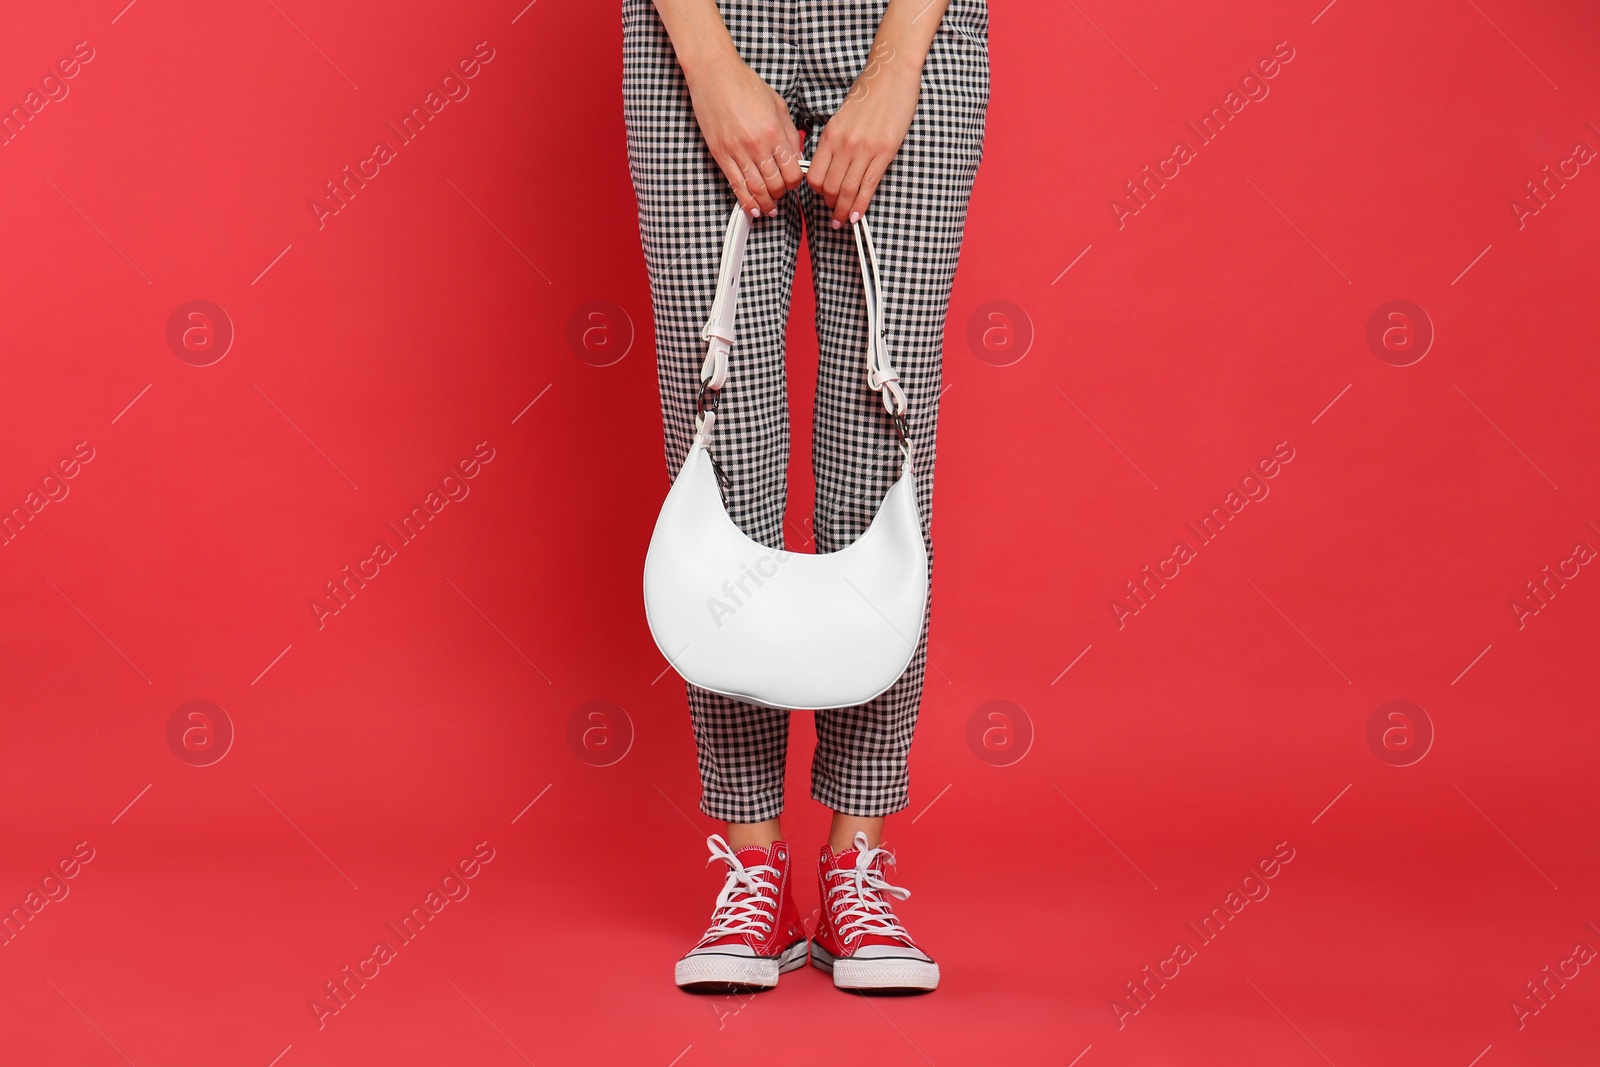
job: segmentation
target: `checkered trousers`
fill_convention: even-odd
[[[728,382],[722,390],[710,448],[731,480],[729,514],[746,535],[769,547],[837,551],[863,533],[898,475],[901,457],[892,422],[866,380],[868,322],[852,228],[830,229],[827,205],[804,184],[778,201],[779,217],[753,220],[744,262]],[[933,548],[929,532],[946,314],[972,186],[982,154],[989,89],[987,0],[951,0],[925,60],[916,115],[867,212],[880,265],[888,349],[907,395],[920,514],[931,567]],[[673,45],[650,0],[623,0],[624,108],[629,160],[652,296],[667,469],[675,477],[690,449],[705,342],[699,337],[715,295],[723,234],[736,199],[703,141]],[[785,99],[811,159],[822,129],[864,68],[887,0],[720,0],[721,13],[742,59]],[[908,806],[907,759],[923,687],[928,636],[926,621],[913,660],[894,686],[865,705],[814,712],[818,742],[812,759],[812,797],[833,810],[862,817],[889,814]],[[703,791],[700,809],[713,818],[739,822],[765,821],[782,811],[789,712],[759,707],[686,685]],[[813,265],[820,358],[811,456],[818,490],[812,531],[795,530],[787,547],[783,527],[790,437],[783,338],[802,233]]]

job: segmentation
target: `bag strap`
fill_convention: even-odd
[[[736,205],[725,230],[716,296],[701,336],[709,345],[701,370],[701,385],[696,414],[696,440],[707,443],[715,420],[718,399],[729,374],[729,354],[735,338],[734,322],[745,250],[752,220],[741,206]],[[879,394],[897,433],[908,465],[911,458],[911,447],[907,430],[907,398],[889,355],[884,326],[884,308],[877,256],[865,216],[851,224],[861,269],[868,320],[867,384]],[[799,159],[802,171],[809,170],[810,160]]]

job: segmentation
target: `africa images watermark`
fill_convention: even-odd
[[[27,128],[28,124],[36,120],[50,103],[60,103],[68,97],[71,88],[67,83],[81,72],[82,66],[91,62],[97,56],[94,50],[86,40],[74,43],[72,56],[63,57],[39,79],[37,89],[30,88],[21,98],[20,102],[0,110],[0,147],[7,147]]]
[[[440,77],[440,90],[431,90],[401,119],[386,124],[393,135],[393,144],[387,137],[376,141],[369,156],[353,165],[345,164],[339,178],[325,182],[325,195],[307,200],[319,230],[325,228],[327,220],[347,207],[360,190],[382,173],[382,168],[399,157],[398,148],[411,144],[427,125],[438,117],[450,103],[464,101],[470,93],[469,81],[481,74],[482,68],[496,57],[496,51],[485,41],[474,46],[473,54],[458,61],[452,71]]]
[[[1528,219],[1535,217],[1550,205],[1560,190],[1566,187],[1567,182],[1577,178],[1583,167],[1596,158],[1596,150],[1583,139],[1575,143],[1570,157],[1557,161],[1554,172],[1548,163],[1543,167],[1540,176],[1525,182],[1526,195],[1521,194],[1508,200],[1508,205],[1520,231],[1526,227]]]
[[[1571,956],[1558,961],[1553,970],[1550,964],[1545,964],[1537,981],[1529,980],[1524,983],[1525,993],[1509,1001],[1510,1009],[1519,1031],[1525,1028],[1529,1020],[1541,1013],[1569,982],[1577,977],[1585,966],[1596,958],[1596,949],[1586,940],[1580,940],[1575,943]]]
[[[495,859],[496,851],[486,840],[475,845],[472,855],[464,858],[439,879],[438,888],[429,890],[420,903],[413,906],[397,925],[388,921],[385,926],[393,936],[393,942],[387,937],[376,942],[369,956],[352,965],[346,963],[337,979],[325,981],[323,992],[308,999],[308,1006],[320,1030],[325,1028],[327,1020],[347,1008],[356,995],[381,974],[383,968],[398,958],[398,948],[411,944],[451,903],[465,900],[470,892],[469,881],[481,873],[482,867]]]
[[[1181,174],[1182,168],[1199,158],[1198,148],[1211,144],[1232,121],[1251,103],[1264,101],[1271,92],[1267,82],[1279,74],[1283,66],[1292,61],[1296,53],[1286,40],[1274,44],[1272,55],[1257,61],[1253,70],[1240,78],[1238,91],[1231,90],[1199,120],[1199,125],[1187,121],[1186,126],[1194,135],[1196,146],[1181,138],[1174,144],[1169,156],[1152,166],[1146,163],[1138,179],[1125,182],[1126,196],[1110,198],[1107,203],[1118,230],[1126,229],[1128,219],[1143,211],[1159,191]]]
[[[10,508],[0,515],[0,547],[9,546],[45,509],[49,504],[62,502],[70,492],[69,482],[81,472],[82,466],[92,462],[96,455],[95,450],[86,440],[75,444],[72,454],[59,459],[56,465],[40,478],[38,489],[30,489],[23,497],[21,503]]]
[[[740,564],[741,573],[737,579],[724,580],[720,590],[726,599],[713,595],[707,598],[707,608],[717,629],[722,628],[724,616],[734,615],[754,594],[746,583],[753,582],[757,590],[765,584],[764,580],[777,577],[779,565],[787,562],[792,554],[778,549],[773,549],[756,559],[753,568],[747,561]]]
[[[39,889],[30,889],[19,904],[13,906],[0,917],[0,947],[6,947],[34,922],[50,903],[59,903],[67,898],[70,888],[67,883],[81,872],[82,868],[95,858],[95,850],[86,840],[73,845],[73,853],[59,860],[55,866],[39,879]]]
[[[1518,631],[1525,629],[1528,619],[1539,615],[1568,583],[1579,576],[1583,567],[1596,558],[1596,550],[1587,541],[1577,540],[1569,557],[1558,560],[1553,566],[1547,563],[1543,567],[1539,577],[1525,581],[1526,596],[1521,594],[1509,600],[1509,607],[1516,620]]]
[[[325,582],[326,597],[311,598],[308,602],[319,631],[325,628],[327,620],[344,610],[368,582],[378,578],[383,568],[398,558],[398,548],[413,542],[450,503],[465,501],[471,490],[468,482],[479,475],[483,466],[495,459],[496,453],[487,441],[477,443],[472,454],[459,460],[453,469],[439,480],[439,488],[428,492],[422,501],[396,522],[390,521],[386,524],[394,536],[394,545],[387,539],[377,541],[368,557],[358,561],[353,567],[346,563],[337,579]]]
[[[1219,904],[1202,918],[1198,926],[1193,922],[1185,923],[1195,935],[1197,945],[1202,947],[1210,943],[1253,902],[1258,903],[1266,899],[1270,891],[1266,881],[1277,876],[1297,854],[1286,840],[1275,844],[1272,855],[1259,860],[1253,869],[1240,879],[1239,890],[1230,890]],[[1146,963],[1138,979],[1125,982],[1126,995],[1115,996],[1107,1002],[1120,1030],[1125,1028],[1127,1020],[1147,1008],[1157,992],[1181,974],[1181,968],[1198,958],[1198,950],[1181,938],[1175,943],[1169,956],[1152,967]]]
[[[1270,492],[1269,480],[1277,476],[1284,466],[1295,458],[1295,450],[1286,440],[1276,444],[1271,455],[1261,459],[1239,479],[1239,489],[1232,489],[1196,523],[1191,521],[1185,523],[1199,547],[1211,544],[1248,504],[1265,500]],[[1187,541],[1180,539],[1174,543],[1169,556],[1153,565],[1145,564],[1140,579],[1126,581],[1126,597],[1109,598],[1108,605],[1119,630],[1125,629],[1128,619],[1146,609],[1160,590],[1180,575],[1182,567],[1198,558],[1198,550]]]

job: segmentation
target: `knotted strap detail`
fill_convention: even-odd
[[[701,370],[701,391],[697,406],[695,443],[708,444],[715,419],[717,395],[726,383],[729,373],[729,355],[735,339],[735,320],[743,261],[752,219],[736,205],[725,229],[716,295],[700,337],[709,344]],[[878,262],[867,220],[863,217],[851,223],[861,269],[868,322],[868,337],[866,355],[868,387],[880,394],[885,409],[893,421],[908,465],[912,454],[906,427],[908,399],[890,357],[884,324],[884,304]],[[809,171],[810,160],[798,160],[802,171]]]

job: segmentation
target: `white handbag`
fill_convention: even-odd
[[[826,554],[794,553],[765,546],[744,534],[725,511],[725,474],[709,450],[720,388],[726,383],[741,268],[752,219],[736,205],[726,229],[717,292],[702,338],[708,342],[691,448],[660,510],[644,564],[644,601],[649,628],[660,651],[687,681],[710,691],[753,704],[777,709],[830,709],[863,704],[884,692],[906,671],[919,642],[927,607],[928,559],[922,534],[906,419],[907,399],[888,357],[876,255],[865,218],[852,224],[861,266],[869,327],[866,366],[867,385],[879,393],[901,443],[901,471],[867,529],[848,547]]]

